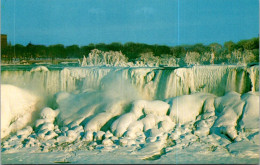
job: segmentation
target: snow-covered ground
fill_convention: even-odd
[[[1,137],[2,163],[122,163],[255,163],[259,163],[259,66],[246,67],[242,66],[197,66],[190,68],[151,68],[89,67],[67,68],[60,70],[54,70],[42,66],[29,71],[23,70],[2,71],[1,99]]]

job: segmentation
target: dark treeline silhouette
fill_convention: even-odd
[[[98,44],[90,44],[86,46],[81,46],[76,45],[66,46],[59,44],[47,46],[43,45],[35,45],[31,43],[25,46],[20,44],[12,45],[9,43],[7,47],[1,51],[2,56],[1,57],[3,61],[11,61],[14,59],[24,60],[33,59],[54,59],[61,58],[65,59],[70,58],[82,58],[84,54],[87,57],[90,52],[94,49],[98,49],[102,51],[121,51],[130,61],[134,61],[135,59],[140,58],[142,53],[151,53],[155,56],[172,56],[177,59],[184,59],[188,52],[195,52],[203,56],[206,52],[210,53],[214,53],[214,63],[221,63],[226,62],[233,57],[234,51],[238,51],[242,53],[248,51],[255,56],[254,61],[257,62],[259,61],[259,37],[246,40],[242,40],[236,43],[231,41],[225,42],[223,46],[217,43],[214,43],[207,45],[200,44],[175,46],[172,47],[164,45],[151,45],[140,43],[136,43],[130,42],[123,44],[116,42],[109,44],[100,43]]]

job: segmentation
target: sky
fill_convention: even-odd
[[[21,44],[26,45],[30,42],[34,44],[50,45],[55,44],[63,44],[66,46],[76,44],[82,46],[92,43],[133,42],[174,46],[177,45],[203,43],[203,44],[218,43],[222,44],[227,41],[231,40],[235,42],[244,39],[250,39],[259,35],[259,0],[36,0],[1,0],[1,34],[7,34],[8,40],[13,44]]]

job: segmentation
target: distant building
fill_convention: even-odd
[[[7,35],[5,34],[1,34],[1,49],[3,49],[7,47]]]

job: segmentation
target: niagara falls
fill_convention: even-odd
[[[208,164],[259,164],[259,149],[260,145],[259,126],[259,18],[254,14],[260,10],[255,7],[260,2],[253,0],[247,3],[240,1],[225,2],[200,0],[190,2],[186,1],[143,1],[129,0],[125,5],[119,1],[63,1],[59,0],[34,2],[27,0],[20,1],[14,0],[7,1],[1,0],[2,27],[1,36],[1,164],[8,164]],[[244,17],[254,20],[242,19],[236,14],[241,12]],[[232,7],[232,2],[236,4],[237,8]]]

